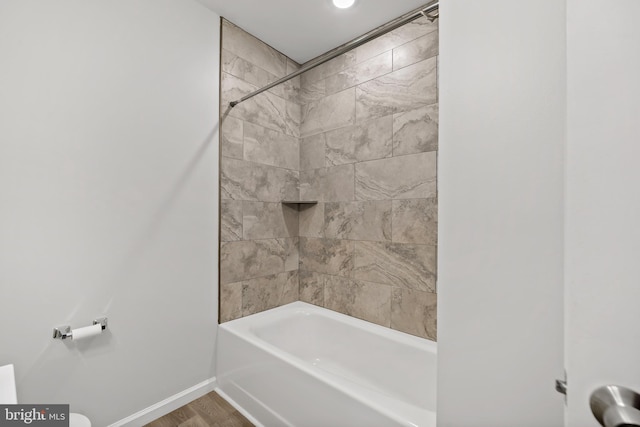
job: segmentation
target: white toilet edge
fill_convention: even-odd
[[[69,422],[69,426],[72,427],[91,427],[91,423],[89,419],[85,416],[77,413],[70,413]]]

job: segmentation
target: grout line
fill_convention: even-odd
[[[245,214],[244,208],[245,202],[243,199],[242,201],[238,201],[240,202],[241,218],[241,241],[245,240],[244,232],[245,232],[244,220]]]
[[[350,239],[330,237],[314,237],[300,236],[300,238],[322,240],[342,241],[358,243],[362,242],[367,243],[391,244],[396,245],[409,245],[423,247],[437,247],[437,243],[420,243],[400,242],[389,240],[377,240],[355,239]],[[270,240],[268,239],[252,239],[255,240]],[[435,220],[434,223],[438,223]]]
[[[395,243],[394,238],[394,234],[393,230],[394,230],[393,226],[394,210],[394,200],[392,199],[390,200],[391,206],[391,217],[389,218],[390,228],[390,235],[391,233],[390,239],[392,243]]]
[[[391,284],[373,281],[369,280],[357,279],[353,277],[349,276],[345,276],[323,272],[312,270],[300,270],[300,272],[311,273],[329,277],[334,277],[339,279],[343,279],[358,282],[363,282],[387,287],[391,289],[399,289],[414,292],[426,293],[431,294],[437,294],[437,292],[431,290],[413,289],[401,286],[395,284]],[[240,283],[239,281],[235,283]]]
[[[290,273],[297,272],[299,273],[301,270],[298,269],[294,270],[282,271],[270,274],[263,275],[261,276],[251,277],[236,281],[222,284],[220,285],[223,286],[240,285],[253,280],[262,279],[274,276],[279,276],[285,274],[289,275]],[[306,270],[302,270],[303,271],[308,271]]]
[[[228,159],[246,162],[251,164],[263,166],[282,170],[292,172],[300,172],[299,170],[282,167],[264,163],[260,163],[255,161],[243,159],[239,159],[234,157],[224,156],[222,156],[223,158]]]
[[[359,85],[357,85],[354,89],[354,125],[358,124],[359,123],[357,111],[357,92]]]

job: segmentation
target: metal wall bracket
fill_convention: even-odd
[[[64,325],[66,326],[62,326],[54,328],[53,333],[53,338],[56,339],[65,339],[70,338],[72,337],[72,333],[71,328],[69,325]]]
[[[566,380],[562,380],[556,379],[555,382],[555,390],[564,395],[567,395],[567,382]]]
[[[73,331],[69,325],[65,325],[54,328],[53,333],[53,339],[61,339],[63,340],[68,339],[73,339]],[[108,325],[108,320],[106,317],[104,317],[93,319],[93,325],[100,325],[102,331],[106,330]]]
[[[93,321],[93,325],[100,324],[103,331],[107,329],[108,322],[108,318],[104,317],[100,318],[98,318],[94,320]]]

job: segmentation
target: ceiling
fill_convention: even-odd
[[[356,0],[355,5],[348,9],[339,9],[333,6],[331,0],[197,0],[202,4],[265,42],[301,64],[311,59],[359,36],[393,19],[430,2],[429,0]]]

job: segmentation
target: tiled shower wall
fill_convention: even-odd
[[[230,109],[229,103],[297,69],[298,65],[283,55],[224,19],[222,24],[221,77],[221,236],[220,259],[220,318],[222,322],[251,314],[298,300],[298,213],[295,207],[280,204],[282,200],[299,199],[299,135],[301,108],[298,99],[299,77]]]
[[[298,299],[419,336],[436,339],[436,257],[437,229],[436,154],[438,137],[437,72],[438,37],[437,24],[421,18],[312,70],[229,111],[227,103],[295,69],[298,65],[233,25],[223,23],[222,112],[222,173],[221,321],[231,320]],[[286,206],[277,201],[298,199],[319,200],[317,205]]]
[[[300,211],[300,299],[311,303],[422,337],[436,338],[436,265],[437,219],[436,156],[438,137],[437,71],[438,37],[437,24],[422,18],[301,75],[300,98],[302,102],[300,180],[301,199],[319,200],[319,204]]]

